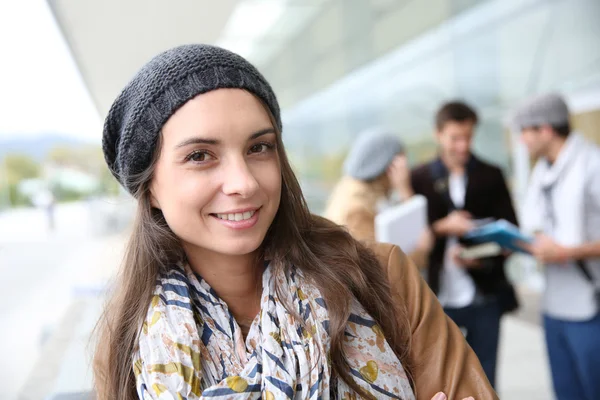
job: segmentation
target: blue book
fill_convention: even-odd
[[[475,243],[481,243],[492,242],[496,243],[505,249],[520,252],[526,252],[519,246],[519,242],[531,243],[533,238],[524,234],[513,224],[505,220],[499,220],[477,227],[466,234],[461,238]]]

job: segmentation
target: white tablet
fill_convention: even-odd
[[[427,201],[425,197],[420,195],[415,195],[408,200],[397,205],[391,207],[379,213],[375,219],[375,236],[377,241],[398,245],[405,253],[413,251],[416,247],[418,239],[422,233],[427,227]]]

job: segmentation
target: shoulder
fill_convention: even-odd
[[[410,176],[411,182],[415,191],[419,194],[426,190],[427,187],[432,184],[431,164],[431,163],[422,164],[412,169]]]
[[[136,385],[139,393],[148,393],[148,397],[156,398],[161,397],[159,393],[180,393],[187,398],[193,394],[198,395],[196,388],[200,387],[200,376],[201,372],[197,360],[201,359],[200,348],[201,338],[191,305],[188,292],[191,288],[184,272],[174,267],[172,270],[159,276],[157,284],[137,339],[137,348],[134,353],[132,362],[136,378]],[[176,365],[181,369],[186,371],[185,377],[181,373],[165,375],[158,369],[152,369],[157,365]],[[157,381],[161,382],[161,388],[154,385]]]
[[[380,264],[386,269],[388,268],[389,260],[391,255],[394,251],[399,250],[398,246],[386,243],[370,242],[372,243],[366,243],[367,247],[375,254]]]
[[[499,177],[503,177],[503,172],[501,168],[497,165],[491,162],[484,160],[480,158],[475,158],[477,167],[480,171],[488,174],[491,176]]]
[[[200,339],[199,331],[194,319],[194,312],[189,291],[192,290],[184,272],[175,267],[170,271],[160,275],[137,338],[137,357],[146,365],[161,364],[167,364],[171,362],[181,363],[188,366],[192,366],[190,355],[184,349],[189,348],[195,351]]]
[[[150,341],[167,333],[171,338],[175,342],[187,341],[190,335],[186,325],[192,319],[194,314],[190,291],[191,285],[184,271],[178,267],[175,266],[169,270],[160,274],[157,281],[152,297],[149,302],[139,338],[140,344]]]
[[[421,179],[425,178],[430,177],[431,162],[427,163],[421,164],[412,169],[411,174],[414,178],[421,178]]]
[[[585,139],[585,144],[586,144],[585,148],[587,149],[587,160],[588,164],[593,171],[588,171],[591,173],[598,173],[600,169],[600,147],[595,143],[589,140]]]
[[[407,282],[420,280],[420,273],[414,264],[402,250],[398,246],[386,243],[365,243],[370,250],[375,254],[381,266],[384,270],[388,278],[390,284],[393,288],[398,289]]]
[[[600,147],[596,144],[584,138],[585,142],[585,159],[581,161],[583,161],[584,174],[586,187],[599,194],[600,178]]]

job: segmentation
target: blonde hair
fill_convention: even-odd
[[[378,203],[383,199],[388,198],[389,188],[389,180],[386,174],[382,174],[381,176],[371,181],[363,181],[347,176],[342,177],[339,182],[335,186],[329,199],[323,216],[326,218],[339,225],[347,225],[348,217],[357,211],[366,212],[376,215]]]

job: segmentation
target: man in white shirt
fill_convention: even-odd
[[[477,115],[472,108],[461,102],[451,102],[442,106],[436,116],[436,136],[439,146],[439,158],[412,171],[411,180],[414,192],[425,196],[428,201],[428,221],[436,237],[434,247],[430,255],[427,276],[429,284],[447,313],[457,325],[466,330],[466,338],[479,358],[491,384],[495,385],[496,366],[501,316],[506,312],[515,310],[518,305],[514,290],[504,274],[504,255],[473,262],[467,262],[456,257],[456,251],[460,246],[461,237],[475,226],[475,220],[484,218],[503,219],[516,224],[516,216],[503,174],[499,168],[483,161],[471,153],[471,144],[477,122]]]
[[[530,180],[522,214],[524,230],[536,235],[536,240],[528,249],[545,266],[546,286],[543,299],[544,327],[554,388],[557,399],[600,399],[600,315],[599,311],[600,289],[600,149],[577,133],[570,130],[568,106],[558,94],[535,96],[518,107],[512,118],[515,129],[519,130],[531,156],[538,159]]]

